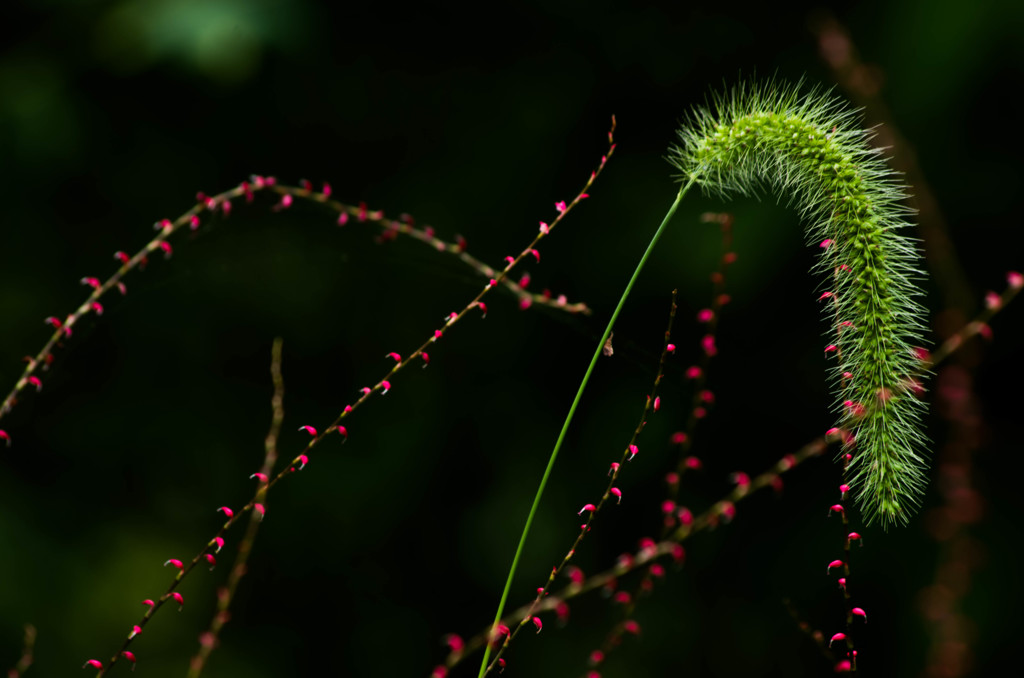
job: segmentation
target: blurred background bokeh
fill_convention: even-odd
[[[112,274],[114,250],[135,251],[152,236],[152,222],[187,210],[197,191],[224,191],[253,173],[330,182],[340,200],[413,216],[493,265],[525,245],[558,201],[575,195],[603,152],[610,116],[617,115],[617,152],[587,200],[544,245],[530,283],[593,306],[592,318],[519,308],[509,294],[492,299],[486,320],[468,319],[432,350],[429,370],[410,370],[351,419],[349,444],[325,443],[304,472],[275,489],[232,615],[206,671],[209,676],[426,675],[444,656],[443,633],[472,635],[491,618],[537,481],[596,338],[675,190],[666,151],[685,112],[742,75],[822,83],[860,105],[916,188],[931,272],[927,297],[936,343],[979,311],[985,291],[1004,289],[1006,270],[1024,268],[1020,98],[1024,60],[1024,5],[1015,2],[891,1],[762,4],[745,10],[712,3],[527,2],[471,9],[297,0],[27,0],[6,5],[0,28],[0,389],[5,395],[49,334],[44,317],[66,315],[87,296],[79,278]],[[476,293],[482,281],[455,261],[407,238],[379,246],[369,226],[336,227],[329,212],[305,204],[275,214],[267,197],[176,239],[174,256],[127,278],[128,294],[79,324],[42,384],[0,422],[15,444],[0,451],[0,668],[15,664],[26,621],[39,630],[31,676],[68,675],[90,657],[106,660],[171,577],[164,560],[192,557],[221,524],[215,507],[248,501],[270,417],[270,343],[283,336],[286,409],[282,454],[296,454],[305,442],[298,425],[323,426],[389,367],[385,352],[408,353]],[[870,619],[857,635],[861,666],[873,675],[982,676],[1019,657],[1022,309],[1014,305],[995,318],[991,343],[972,342],[933,383],[928,429],[937,459],[922,512],[904,529],[863,528],[850,588]],[[784,598],[826,635],[843,629],[843,599],[824,565],[841,554],[840,527],[825,517],[841,477],[829,454],[794,471],[780,497],[761,494],[739,505],[736,521],[688,542],[688,561],[637,608],[643,633],[608,658],[604,676],[819,676],[833,667],[790,617]],[[576,558],[585,572],[599,571],[658,529],[663,474],[672,464],[668,438],[685,420],[690,395],[682,373],[698,352],[697,310],[708,304],[720,235],[697,216],[724,206],[695,195],[686,200],[615,330],[615,355],[600,365],[552,479],[510,599],[527,601],[576,536],[578,508],[602,491],[606,469],[630,437],[654,371],[672,288],[680,289],[677,355],[662,388],[663,404],[621,484],[626,500],[603,515]],[[683,488],[687,504],[700,511],[727,491],[731,471],[758,473],[832,426],[813,258],[794,210],[768,197],[734,202],[736,253],[710,386],[718,398],[695,443],[706,468]],[[134,645],[141,676],[184,676],[240,533],[235,530],[214,573],[199,569],[184,582],[185,610],[163,609]],[[619,618],[613,603],[596,595],[574,602],[568,626],[520,637],[508,657],[507,676],[583,676],[588,655]],[[473,659],[451,675],[474,675]]]

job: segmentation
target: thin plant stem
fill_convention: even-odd
[[[554,447],[551,453],[521,534],[492,626],[492,637],[496,634],[520,558],[534,518],[548,480],[561,447],[589,379],[609,337],[616,321],[634,285],[653,250],[685,195],[697,180],[692,176],[686,183],[682,184],[674,201],[667,212],[636,267],[598,343],[587,370],[582,380]],[[477,677],[481,678],[491,669],[488,665],[492,645],[487,644]]]

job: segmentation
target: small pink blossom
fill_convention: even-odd
[[[847,540],[852,543],[854,541],[858,541],[863,542],[862,538],[860,534],[856,532],[850,532],[847,537]]]
[[[661,402],[660,397],[656,397],[653,404],[653,409],[656,413],[660,410],[660,406]]]
[[[386,380],[381,381],[382,388],[381,394],[384,395],[390,390],[391,386],[390,382]]]
[[[617,504],[621,504],[622,493],[620,489],[616,487],[612,487],[608,492],[617,498]]]
[[[555,203],[555,207],[558,212],[561,213],[565,212],[567,207],[565,202],[563,201],[559,201]]]
[[[540,223],[540,232],[545,235],[549,233],[549,228],[550,228],[548,224],[542,221]]]
[[[713,356],[717,354],[717,350],[714,336],[709,334],[703,337],[701,341],[702,347],[706,355]]]
[[[223,512],[228,519],[233,518],[233,510],[227,506],[222,506],[217,509],[218,512]]]
[[[190,230],[194,231],[198,229],[200,225],[200,221],[197,215],[192,215],[189,220],[190,226]]]
[[[846,564],[841,560],[837,559],[832,561],[828,564],[827,570],[827,574],[830,573],[831,569],[839,567],[842,567]]]
[[[531,619],[533,623],[536,628],[536,633],[540,633],[543,627],[542,621],[539,617],[535,616]]]
[[[638,446],[634,444],[631,444],[627,447],[630,454],[629,460],[632,460],[638,453]]]
[[[265,474],[261,472],[257,472],[249,476],[249,479],[257,478],[261,483],[266,483],[269,481],[269,477]]]
[[[260,503],[256,503],[252,505],[254,511],[258,516],[261,521],[265,516],[266,510],[264,506]]]
[[[678,484],[680,479],[678,473],[673,471],[666,474],[665,477],[665,481],[668,485],[673,486]]]
[[[833,635],[830,640],[829,647],[832,647],[833,642],[845,640],[847,635],[841,632]]]
[[[150,599],[146,599],[142,601],[142,604],[152,608],[153,607],[155,606],[155,602]]]
[[[176,559],[168,559],[164,564],[164,566],[170,565],[182,571],[184,567],[183,561]]]
[[[628,620],[623,623],[623,629],[624,631],[633,635],[639,635],[640,631],[639,624],[634,620]]]
[[[672,343],[668,343],[666,346],[666,351],[673,353],[676,351],[676,345]]]
[[[597,508],[592,504],[587,503],[578,513],[580,516],[583,512],[587,511],[594,512]]]
[[[535,249],[530,249],[530,253],[535,259],[537,263],[540,263],[540,256],[539,251]]]
[[[212,541],[216,548],[216,552],[219,553],[223,547],[224,543],[224,538],[217,536]]]
[[[7,447],[11,447],[11,439],[9,434],[4,430],[0,428],[0,439],[4,440]]]
[[[300,454],[298,457],[299,465],[299,470],[304,469],[309,462],[308,456],[304,454]]]
[[[618,462],[615,462],[611,463],[610,468],[608,474],[610,476],[614,473],[618,471],[620,467],[620,465]]]
[[[486,317],[487,313],[487,307],[486,303],[482,302],[477,302],[476,305],[480,308],[482,312],[482,316],[480,317]]]
[[[829,509],[828,515],[831,516],[833,512],[837,512],[841,515],[845,515],[844,507],[840,504],[833,504]]]
[[[697,318],[698,322],[705,323],[709,322],[713,319],[714,315],[713,311],[710,309],[703,309],[697,313]]]
[[[838,351],[838,346],[833,344],[829,345],[824,349],[825,353],[833,353]]]
[[[1007,274],[1007,282],[1012,289],[1019,289],[1024,286],[1024,275],[1015,271],[1009,271]]]
[[[863,609],[858,607],[851,608],[851,613],[856,616],[859,616],[863,618],[866,623],[866,613]]]
[[[125,252],[121,251],[116,251],[113,257],[118,260],[123,265],[129,264],[130,258]]]
[[[827,248],[835,242],[831,239],[824,239],[819,245],[820,248]]]
[[[686,443],[688,439],[687,433],[679,431],[672,434],[671,439],[671,443],[679,445]]]
[[[129,634],[127,639],[131,639],[138,635],[142,633],[142,629],[139,625],[134,625],[131,632]]]
[[[87,285],[94,288],[100,288],[101,284],[98,278],[92,277],[83,277],[80,281],[81,284]]]
[[[751,484],[751,480],[748,474],[741,472],[735,472],[731,474],[731,479],[738,487],[743,488],[747,488]]]
[[[179,612],[183,610],[184,600],[182,595],[176,591],[171,593],[171,597],[179,604]]]
[[[128,661],[132,663],[132,671],[135,671],[136,659],[135,654],[130,651],[125,650],[121,652],[121,655],[125,657]]]
[[[701,461],[697,458],[693,456],[689,456],[684,461],[684,465],[689,469],[694,470],[701,469],[702,465]]]
[[[605,655],[601,650],[595,650],[590,653],[589,659],[589,663],[593,666],[599,665],[604,659]]]
[[[515,261],[515,258],[511,256],[506,256],[504,259],[506,263],[506,268],[507,268],[513,265]]]
[[[83,665],[83,670],[86,666],[90,666],[97,669],[103,669],[103,665],[101,661],[95,659],[91,659],[86,661]]]
[[[90,303],[90,308],[98,315],[102,315],[104,310],[102,305],[98,302],[94,301]]]
[[[303,425],[296,430],[301,431],[306,431],[309,435],[313,437],[317,437],[317,430],[313,426],[307,425]]]

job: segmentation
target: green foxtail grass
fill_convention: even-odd
[[[830,377],[837,395],[837,411],[850,459],[848,481],[868,522],[879,521],[885,526],[905,522],[920,502],[926,480],[926,440],[919,423],[925,406],[917,396],[923,311],[916,299],[922,294],[917,281],[922,277],[915,241],[906,235],[905,188],[878,151],[866,144],[872,133],[858,127],[858,116],[841,101],[816,89],[802,94],[800,86],[769,84],[744,84],[715,99],[710,109],[700,109],[680,128],[680,144],[672,148],[671,159],[685,182],[696,182],[707,192],[722,196],[756,194],[765,187],[789,195],[808,226],[808,240],[823,249],[816,269],[829,276],[828,288],[821,296],[831,328],[827,352],[836,358]]]

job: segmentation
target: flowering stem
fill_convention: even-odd
[[[637,265],[598,343],[587,370],[582,380],[550,456],[522,531],[492,626],[491,634],[493,638],[497,631],[521,554],[536,512],[554,464],[585,388],[622,309],[634,285],[654,248],[677,209],[683,198],[695,182],[696,178],[692,177],[683,184]],[[489,669],[488,662],[491,651],[491,645],[487,644],[477,677],[482,678]]]

